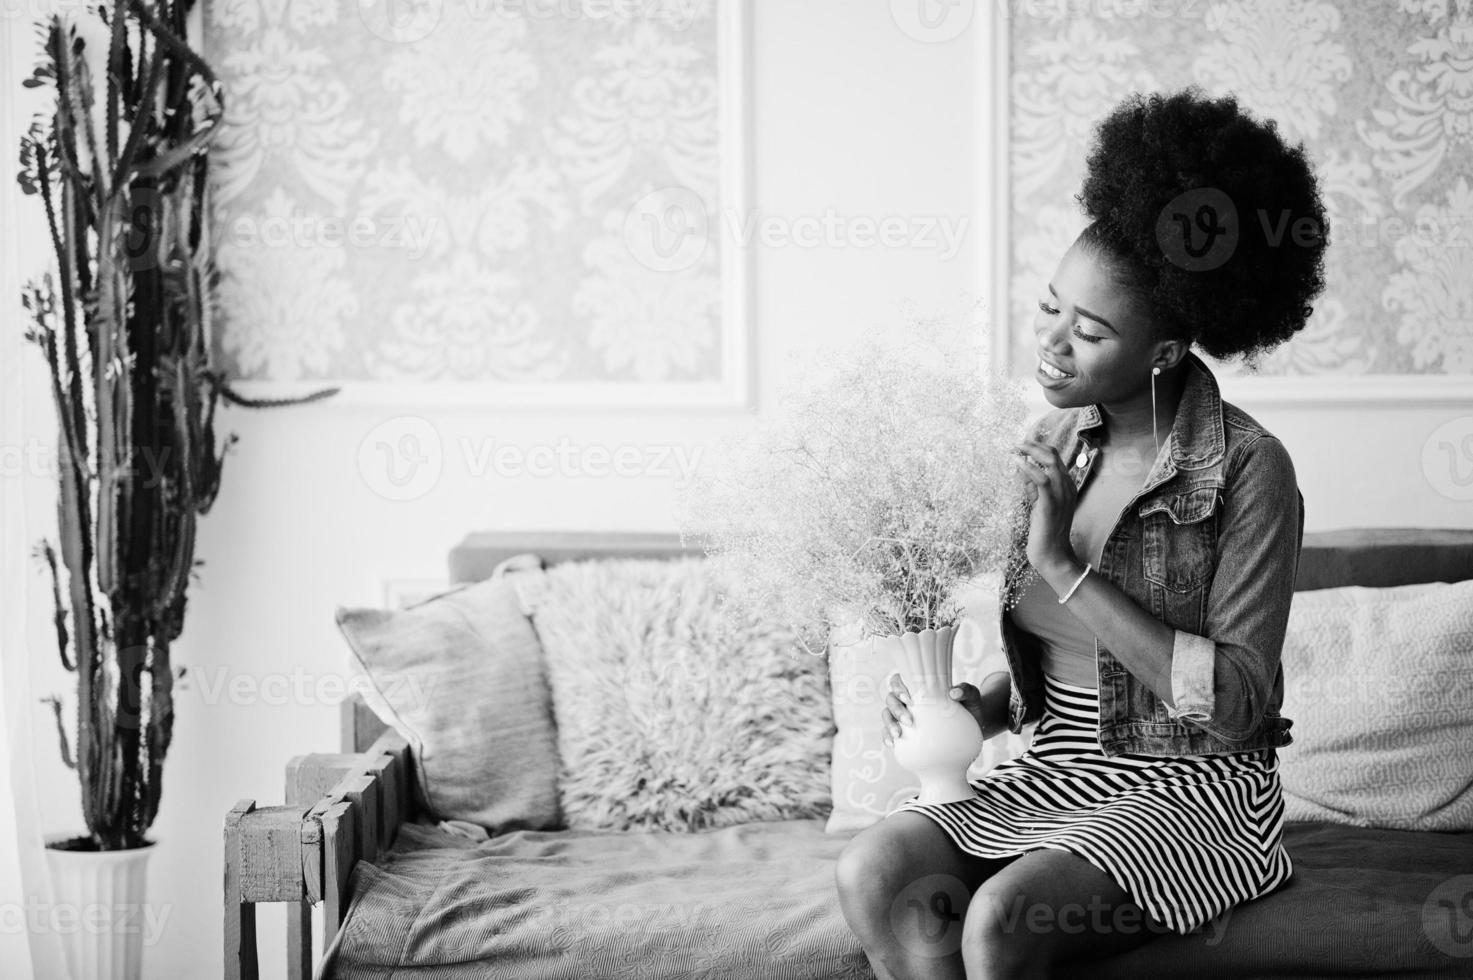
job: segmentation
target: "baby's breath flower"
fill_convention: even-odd
[[[910,320],[899,342],[867,341],[815,358],[825,375],[808,374],[786,395],[771,418],[714,446],[683,495],[682,536],[699,540],[713,560],[730,565],[739,593],[730,599],[758,606],[789,624],[809,652],[825,650],[833,630],[866,636],[955,625],[962,611],[952,595],[979,574],[1001,572],[1010,580],[1029,569],[1024,553],[1030,510],[1012,460],[1027,415],[1022,386],[988,369],[971,325],[933,318]]]

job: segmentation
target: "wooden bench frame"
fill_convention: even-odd
[[[286,766],[285,805],[258,807],[253,799],[240,800],[227,814],[224,826],[224,947],[226,980],[259,980],[254,906],[264,902],[288,902],[288,978],[302,980],[314,976],[312,945],[312,906],[320,902],[324,905],[324,947],[334,939],[348,909],[351,873],[358,860],[372,861],[391,846],[402,823],[414,819],[413,772],[408,743],[393,730],[383,730],[365,752],[319,753],[295,757]],[[348,746],[356,744],[347,726]]]
[[[413,762],[405,740],[388,728],[355,695],[341,706],[343,753],[298,756],[287,765],[285,805],[258,808],[254,800],[241,800],[225,819],[225,976],[231,980],[259,978],[254,905],[264,902],[288,902],[288,977],[299,980],[312,976],[311,905],[324,903],[324,947],[341,927],[351,895],[350,875],[358,860],[374,860],[393,843],[401,824],[416,820]],[[1425,581],[1461,581],[1473,577],[1473,530],[1408,527],[1404,528],[1353,528],[1305,533],[1296,591],[1351,585],[1382,587]],[[476,532],[457,545],[450,555],[451,582],[470,583],[499,574],[505,563],[524,562],[529,554],[540,556],[542,564],[607,557],[670,558],[701,553],[672,533],[602,532]],[[1416,572],[1410,572],[1406,555],[1416,555]]]
[[[394,842],[399,826],[420,816],[415,805],[413,761],[405,740],[381,721],[356,694],[342,701],[340,712],[342,753],[297,756],[287,766],[284,806],[259,807],[250,799],[239,801],[225,817],[224,943],[226,980],[257,980],[259,973],[254,906],[264,902],[288,902],[288,977],[295,980],[313,977],[311,907],[319,902],[324,904],[324,949],[341,927],[351,897],[350,876],[358,860],[373,861]],[[701,549],[672,532],[535,531],[470,533],[449,556],[450,582],[465,584],[497,576],[508,568],[607,557],[670,558],[702,554]]]

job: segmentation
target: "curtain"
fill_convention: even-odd
[[[0,978],[62,977],[66,975],[57,929],[48,925],[52,906],[43,846],[45,832],[70,829],[47,824],[81,819],[56,807],[76,796],[75,781],[61,765],[49,717],[39,699],[43,694],[64,693],[69,677],[60,670],[50,618],[50,587],[30,553],[40,537],[55,538],[53,472],[56,429],[45,364],[38,349],[24,339],[25,320],[19,297],[23,280],[46,265],[44,222],[36,201],[21,194],[15,179],[18,141],[38,104],[35,94],[20,86],[36,59],[36,37],[29,19],[0,16]]]
[[[18,408],[22,393],[19,333],[19,306],[8,298],[14,295],[12,275],[0,274],[7,298],[0,319],[6,326],[0,346],[0,444],[5,453],[0,518],[0,605],[0,691],[0,825],[0,976],[12,978],[36,977],[27,940],[34,930],[25,895],[45,886],[40,858],[22,863],[22,840],[33,836],[35,806],[22,804],[27,797],[23,787],[33,785],[27,761],[18,749],[26,743],[23,730],[24,712],[16,710],[29,685],[25,667],[27,610],[30,604],[23,480],[15,474],[13,447],[21,445]],[[13,238],[9,222],[2,222],[0,233]]]

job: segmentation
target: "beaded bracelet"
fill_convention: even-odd
[[[1091,564],[1087,563],[1084,570],[1067,592],[1057,600],[1059,604],[1065,604],[1072,596],[1092,568]]]

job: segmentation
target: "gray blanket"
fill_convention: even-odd
[[[390,980],[396,978],[555,980],[729,978],[733,980],[872,980],[873,976],[838,907],[832,868],[849,835],[825,835],[821,819],[749,824],[703,833],[513,832],[476,844],[433,827],[405,826],[391,851],[375,866],[360,862],[353,874],[353,900],[343,928],[327,949],[323,980]],[[1473,975],[1473,918],[1458,902],[1473,906],[1473,835],[1368,830],[1328,824],[1290,824],[1285,839],[1297,872],[1289,884],[1188,936],[1166,935],[1108,961],[1078,965],[1071,977],[1144,978],[1468,977]]]

